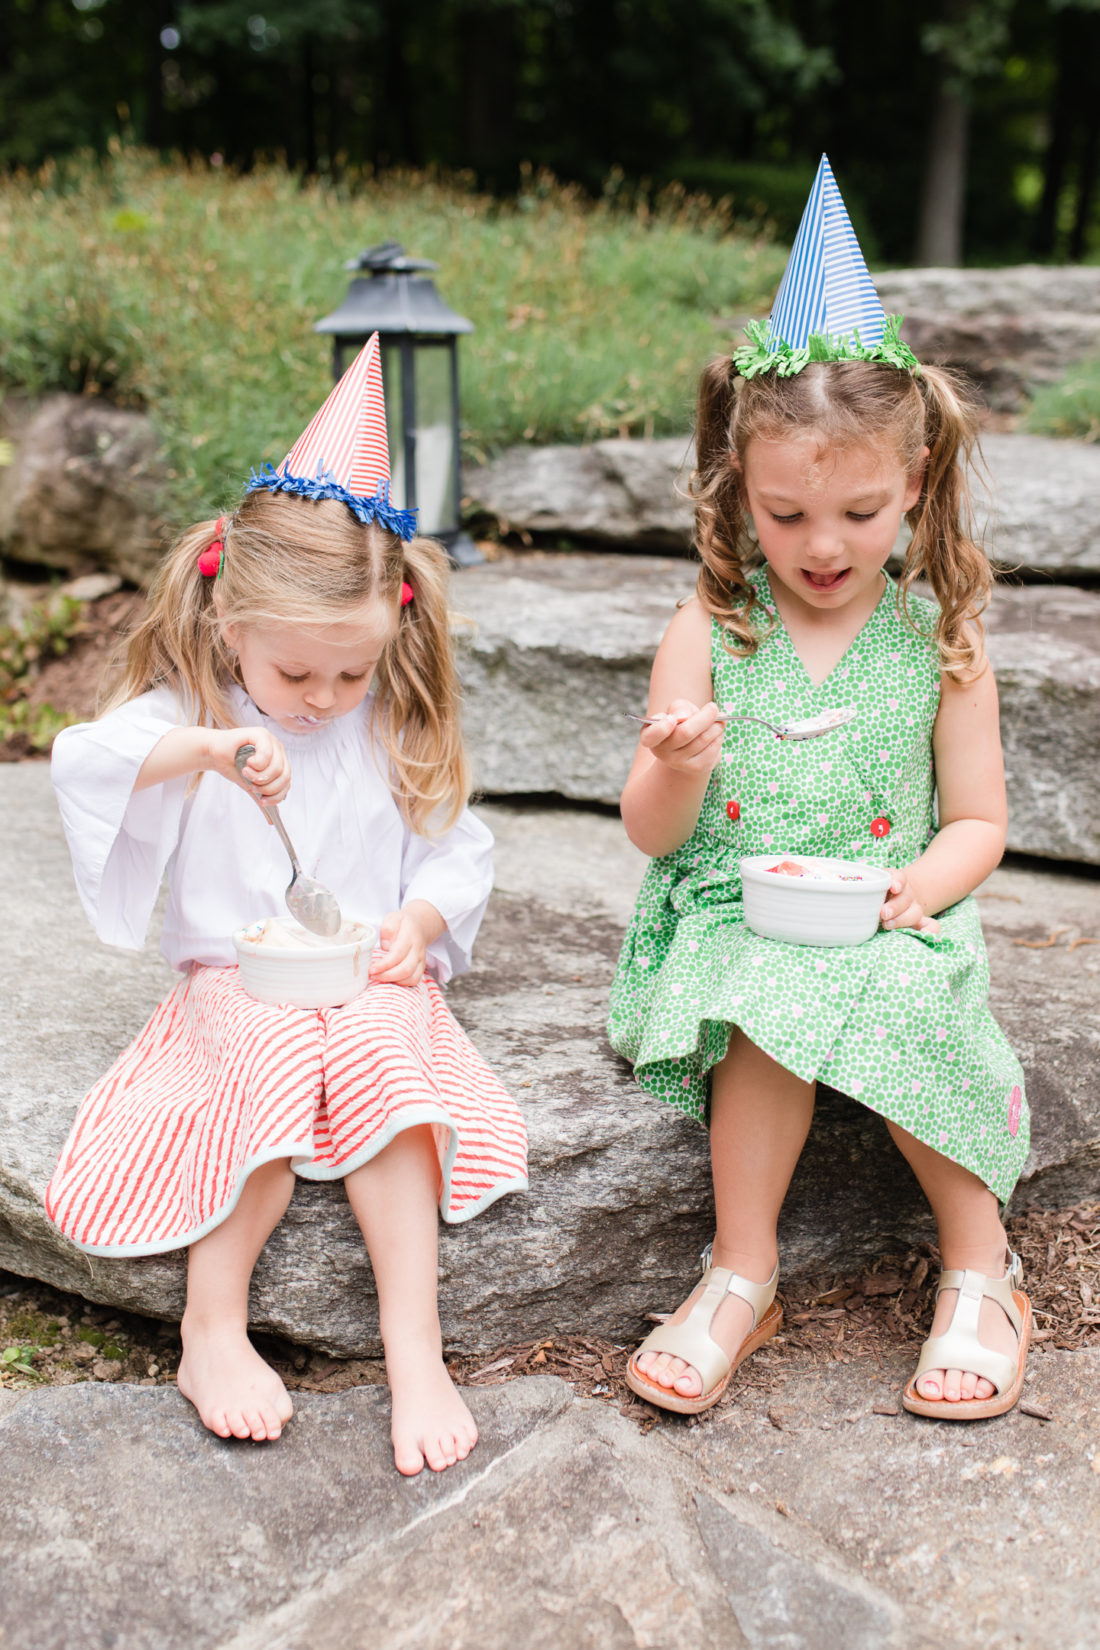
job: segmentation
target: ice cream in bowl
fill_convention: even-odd
[[[234,933],[242,985],[251,996],[264,1003],[311,1009],[341,1006],[356,997],[368,984],[370,958],[378,932],[368,923],[345,920],[334,937],[324,938],[314,935],[288,916],[263,918]]]
[[[820,946],[857,945],[872,937],[879,927],[879,916],[892,875],[888,870],[858,861],[793,854],[769,854],[740,859],[745,923],[759,935],[792,943]]]

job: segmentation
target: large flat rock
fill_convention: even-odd
[[[452,1348],[475,1352],[557,1332],[634,1336],[645,1312],[676,1301],[712,1228],[707,1143],[703,1129],[636,1090],[629,1068],[608,1049],[602,1029],[613,962],[644,863],[614,818],[579,811],[496,807],[484,810],[498,837],[498,876],[474,971],[451,989],[452,1007],[523,1106],[531,1138],[531,1192],[503,1200],[474,1222],[442,1231],[440,1300],[446,1341]],[[171,978],[155,953],[127,954],[98,946],[78,907],[45,767],[0,768],[0,846],[12,890],[0,961],[5,1012],[0,1031],[0,1266],[110,1304],[169,1319],[180,1316],[184,1295],[183,1254],[124,1261],[85,1257],[59,1237],[43,1215],[42,1194],[80,1098],[140,1026]],[[1025,1062],[1034,1109],[1033,1149],[1020,1195],[1056,1205],[1095,1195],[1100,1147],[1100,1103],[1095,1080],[1100,1042],[1100,946],[1069,947],[1073,937],[1100,936],[1100,881],[1002,868],[981,891],[994,979],[993,1005]],[[825,1093],[785,1211],[782,1241],[785,1272],[820,1266],[851,1267],[931,1231],[918,1190],[878,1120],[853,1102]],[[363,1247],[340,1185],[302,1185],[256,1267],[251,1306],[253,1324],[337,1353],[375,1355],[379,1346],[375,1295]],[[1047,949],[1015,945],[1045,938],[1062,930]]]
[[[630,1420],[545,1376],[469,1393],[482,1438],[470,1459],[439,1477],[400,1480],[389,1463],[387,1396],[375,1388],[297,1399],[297,1414],[276,1446],[214,1440],[175,1391],[89,1384],[26,1395],[0,1418],[9,1503],[0,1531],[6,1650],[337,1650],[366,1641],[397,1650],[569,1650],[696,1650],[702,1642],[749,1650],[1043,1650],[1092,1650],[1100,1590],[1091,1556],[1100,1537],[1094,1417],[1100,1353],[1033,1353],[1027,1392],[1055,1417],[1048,1425],[1017,1413],[996,1422],[949,1426],[871,1412],[876,1402],[896,1405],[908,1360],[825,1365],[761,1360],[718,1409],[693,1425],[668,1416],[647,1436]]]
[[[678,600],[694,590],[693,565],[669,558],[528,551],[464,572],[456,591],[462,610],[473,622],[462,640],[461,666],[467,691],[466,720],[481,787],[492,795],[553,794],[588,802],[617,803],[635,748],[635,730],[621,712],[644,708],[653,656]],[[1100,592],[1040,585],[997,588],[987,620],[990,654],[1000,685],[1002,730],[1009,778],[1010,851],[1100,864],[1100,764],[1097,760],[1100,719]]]
[[[1016,410],[1036,389],[1052,381],[1100,345],[1100,271],[1090,266],[1021,265],[997,269],[912,269],[875,274],[874,283],[886,311],[904,315],[902,333],[921,361],[945,363],[966,373],[979,384],[993,408]]]
[[[565,539],[610,549],[684,553],[692,547],[692,512],[686,489],[695,457],[687,436],[646,440],[611,439],[583,446],[515,447],[467,477],[466,486],[470,515],[495,524],[502,531],[556,540]],[[1100,445],[1026,435],[989,433],[981,440],[987,475],[974,478],[975,522],[997,563],[1070,581],[1100,575],[1100,523],[1095,504],[1100,495]]]

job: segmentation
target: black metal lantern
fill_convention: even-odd
[[[315,325],[315,331],[333,335],[333,378],[339,380],[349,359],[376,330],[379,336],[392,476],[392,498],[399,507],[419,510],[419,531],[442,541],[454,562],[465,565],[482,560],[471,540],[461,530],[460,425],[457,350],[457,335],[474,331],[473,323],[448,308],[431,279],[417,272],[437,269],[435,262],[407,257],[401,244],[388,240],[344,264],[347,271],[366,272],[353,279],[342,305]]]

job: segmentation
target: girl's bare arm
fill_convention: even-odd
[[[936,718],[933,739],[938,798],[939,829],[926,851],[900,874],[907,886],[895,896],[893,891],[883,911],[884,926],[916,926],[904,918],[914,903],[926,917],[934,915],[972,892],[998,864],[1004,852],[1007,823],[1007,805],[995,679],[982,654],[983,674],[966,683],[944,674],[940,709]]]
[[[720,756],[723,732],[716,706],[711,699],[710,618],[695,597],[676,613],[659,647],[652,670],[648,715],[667,715],[667,719],[642,729],[639,746],[621,798],[622,815],[629,839],[647,855],[657,858],[681,846],[693,832],[711,773]]]
[[[241,784],[262,803],[281,803],[290,787],[289,763],[283,745],[265,728],[212,729],[192,726],[173,729],[157,742],[139,771],[134,787],[137,791],[197,772],[214,771],[235,783]],[[233,764],[236,752],[245,742],[255,745],[255,753],[244,769],[243,781]]]

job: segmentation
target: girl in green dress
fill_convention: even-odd
[[[1019,1395],[1031,1319],[1015,1256],[1007,1255],[1001,1211],[1028,1153],[1022,1070],[988,1010],[986,956],[973,891],[1001,860],[1007,825],[996,689],[978,621],[992,582],[987,558],[965,529],[966,469],[976,438],[975,411],[947,372],[878,357],[811,361],[789,375],[716,360],[702,377],[697,419],[696,538],[702,564],[695,596],[675,613],[653,665],[649,715],[621,802],[628,836],[652,859],[621,954],[611,1001],[610,1037],[648,1091],[709,1124],[717,1226],[701,1285],[629,1361],[632,1388],[662,1407],[693,1413],[718,1401],[736,1364],[778,1328],[776,1218],[809,1129],[818,1078],[878,1112],[926,1193],[936,1219],[944,1268],[933,1332],[903,1399],[910,1410],[960,1419],[1003,1412]],[[892,872],[877,934],[859,946],[807,947],[760,937],[743,922],[739,859],[768,852],[859,860]],[[790,743],[755,723],[722,719],[719,708],[781,724],[842,707],[856,718],[821,738]],[[899,586],[884,571],[904,519],[912,533]],[[929,582],[935,601],[908,593],[917,576]]]

